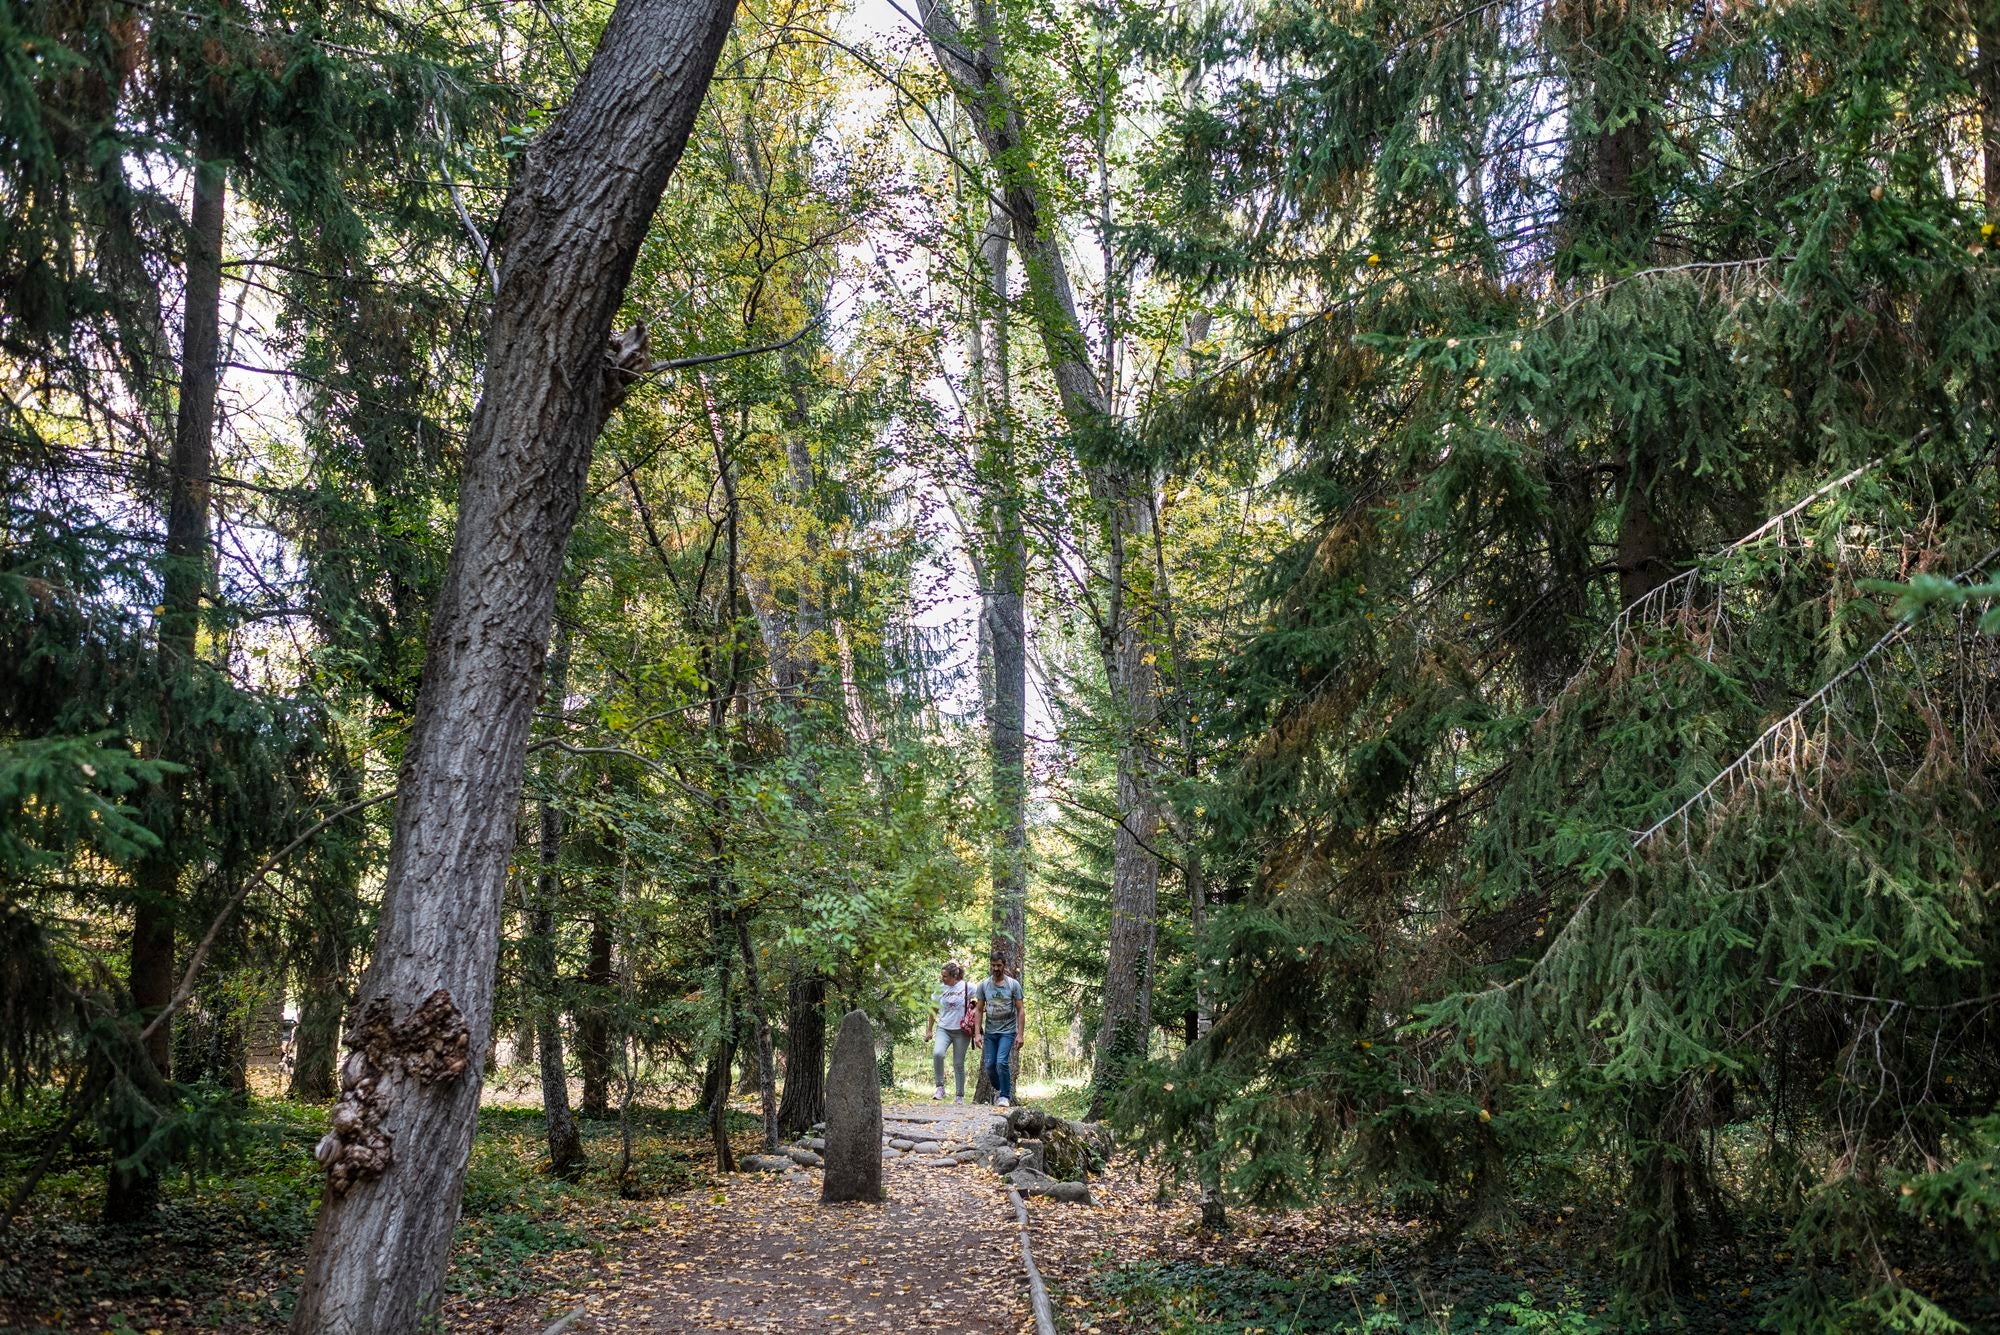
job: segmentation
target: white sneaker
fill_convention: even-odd
[[[943,1085],[938,1085],[932,1097],[934,1101],[940,1101],[944,1099],[945,1095],[945,1091]]]
[[[1004,1108],[1010,1106],[1010,1099],[1005,1096],[997,1096],[994,1106]]]
[[[959,1096],[954,1099],[954,1104],[957,1106],[962,1106],[965,1104],[965,1100],[963,1096]]]

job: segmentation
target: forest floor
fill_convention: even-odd
[[[440,1326],[449,1331],[534,1335],[574,1312],[566,1331],[961,1331],[1000,1335],[1032,1329],[1004,1188],[980,1166],[935,1167],[912,1156],[886,1166],[887,1206],[820,1206],[817,1173],[715,1175],[703,1119],[695,1112],[646,1110],[633,1116],[633,1168],[641,1199],[622,1199],[614,1186],[621,1138],[616,1119],[583,1122],[590,1167],[577,1183],[558,1182],[544,1173],[539,1109],[499,1106],[482,1109]],[[1745,1228],[1733,1250],[1704,1259],[1702,1279],[1675,1313],[1618,1311],[1603,1224],[1566,1210],[1522,1211],[1502,1241],[1441,1246],[1431,1231],[1386,1209],[1337,1204],[1310,1211],[1234,1211],[1231,1231],[1219,1237],[1199,1233],[1192,1195],[1122,1155],[1094,1185],[1092,1207],[1030,1199],[1031,1241],[1065,1335],[1404,1335],[1520,1330],[1565,1335],[1657,1329],[1711,1335],[1759,1332],[1765,1303],[1797,1273],[1781,1241]],[[156,1222],[142,1230],[108,1230],[97,1224],[104,1154],[84,1143],[51,1174],[0,1249],[0,1332],[116,1333],[274,1330],[289,1317],[320,1186],[309,1152],[322,1127],[321,1111],[259,1097],[250,1104],[235,1153],[169,1181]],[[40,1151],[53,1112],[31,1108],[0,1124],[0,1188]],[[739,1154],[757,1149],[754,1118],[732,1115],[732,1141]],[[891,1116],[955,1115],[926,1102],[891,1108]]]

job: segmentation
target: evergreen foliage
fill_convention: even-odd
[[[1199,41],[1211,69],[1154,165],[1144,242],[1165,268],[1206,285],[1236,318],[1242,345],[1155,434],[1169,452],[1239,454],[1275,440],[1279,480],[1302,510],[1296,537],[1265,573],[1261,624],[1219,665],[1242,758],[1205,795],[1217,849],[1255,849],[1251,894],[1217,916],[1211,978],[1225,1004],[1213,1035],[1136,1112],[1159,1136],[1192,1140],[1211,1106],[1232,1185],[1253,1197],[1284,1197],[1342,1165],[1457,1226],[1502,1227],[1514,1192],[1550,1176],[1618,1199],[1620,1264],[1634,1294],[1684,1293],[1698,1243],[1767,1208],[1787,1223],[1802,1266],[1774,1324],[1936,1326],[1946,1315],[1897,1281],[1909,1247],[1976,1244],[1977,1227],[1920,1237],[1898,1218],[1898,1190],[1964,1163],[1996,1076],[1992,907],[1995,641],[1977,625],[1996,562],[1996,270],[1967,158],[1972,101],[1954,13],[1832,4],[1711,12],[1588,3],[1553,7],[1256,6],[1199,29],[1162,24],[1140,36],[1157,49]]]

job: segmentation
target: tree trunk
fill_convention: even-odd
[[[1011,417],[1011,365],[1008,268],[1012,223],[1001,203],[992,202],[977,244],[978,278],[970,294],[971,319],[968,338],[973,404],[981,437],[980,549],[973,554],[982,594],[978,641],[981,702],[987,730],[990,791],[999,826],[989,859],[992,893],[990,947],[1005,951],[1017,976],[1026,972],[1026,757],[1025,734],[1026,661],[1025,582],[1027,557]],[[991,1104],[994,1097],[991,1068],[981,1059],[972,1092],[975,1104]],[[997,56],[997,37],[988,26],[989,59]],[[984,961],[970,961],[975,975]]]
[[[980,140],[988,162],[1002,178],[1002,192],[1027,281],[1032,313],[1066,421],[1079,444],[1084,476],[1105,532],[1107,565],[1103,581],[1107,606],[1097,625],[1100,651],[1123,736],[1118,755],[1119,826],[1114,844],[1113,917],[1106,971],[1103,1026],[1094,1062],[1092,1117],[1101,1115],[1131,1053],[1144,1051],[1149,1031],[1158,870],[1155,842],[1159,817],[1151,759],[1157,634],[1134,576],[1144,566],[1126,557],[1128,545],[1149,540],[1153,507],[1150,472],[1119,462],[1107,439],[1117,431],[1108,388],[1092,365],[1057,233],[1024,158],[1026,138],[1022,110],[1006,75],[997,22],[981,7],[979,57],[943,0],[919,0],[919,12],[935,58]]]
[[[611,1056],[610,1011],[607,1001],[613,980],[611,932],[607,915],[600,911],[592,916],[584,977],[584,994],[577,1010],[577,1033],[582,1082],[580,1112],[584,1117],[607,1118]]]
[[[294,1066],[287,1094],[296,1102],[330,1103],[337,1091],[335,1070],[341,1023],[345,1008],[350,945],[343,937],[330,933],[316,933],[309,947],[308,959],[301,971],[301,994],[299,1020],[294,1038]]]
[[[183,762],[181,698],[194,666],[203,601],[212,583],[209,518],[214,422],[217,391],[222,248],[225,228],[226,174],[221,163],[196,163],[186,251],[179,396],[169,468],[169,495],[159,631],[161,758]],[[141,1026],[169,1004],[175,987],[175,930],[184,847],[175,832],[182,822],[184,776],[167,780],[162,803],[167,828],[160,831],[163,845],[135,868],[136,897],[128,963],[128,988]],[[148,1128],[134,1125],[118,1143],[109,1174],[105,1217],[129,1222],[150,1216],[157,1199],[157,1181],[150,1165],[117,1165],[144,1146]],[[166,1087],[171,1079],[172,1024],[162,1024],[144,1044],[144,1055],[154,1070],[139,1082]]]
[[[535,1062],[535,1024],[532,1011],[528,1010],[517,1020],[514,1041],[513,1061],[518,1066],[525,1066]]]
[[[287,1095],[296,1102],[328,1103],[337,1095],[336,1065],[341,1026],[348,1000],[360,882],[366,866],[366,832],[357,832],[332,855],[323,873],[315,877],[310,886],[304,959],[299,968],[300,1010],[294,1037],[294,1063]],[[333,760],[335,792],[344,806],[360,800],[363,784],[362,760],[336,736]],[[349,839],[347,831],[333,837]]]
[[[604,364],[613,317],[660,196],[687,140],[735,9],[734,0],[620,0],[568,107],[529,150],[503,212],[501,282],[487,334],[483,393],[467,437],[455,540],[431,626],[428,660],[403,769],[375,953],[359,990],[357,1049],[346,1062],[342,1107],[360,1115],[360,1125],[322,1141],[329,1176],[293,1322],[295,1331],[405,1334],[428,1322],[438,1303],[474,1128],[491,1006],[501,910],[536,688],[552,617],[555,586],[595,439],[626,380]]]
[[[566,1060],[561,1039],[559,1006],[551,994],[536,999],[536,1028],[539,1069],[551,1173],[570,1180],[580,1176],[587,1162],[568,1096]],[[530,939],[538,958],[537,973],[554,969],[553,919],[545,897],[530,914]],[[546,838],[553,811],[543,804],[543,833]],[[554,887],[544,884],[541,894],[552,897]],[[552,881],[551,873],[543,871],[542,876]],[[544,986],[553,987],[552,977]]]
[[[813,972],[793,978],[787,992],[787,1040],[783,1097],[778,1112],[778,1127],[781,1135],[801,1135],[825,1118],[826,1020],[825,1016],[826,978]]]
[[[703,1105],[706,1110],[718,1172],[735,1172],[735,1162],[727,1131],[727,1114],[739,1026],[739,1009],[733,985],[733,963],[737,949],[732,909],[723,904],[721,878],[710,875],[707,888],[717,1014],[715,1039],[704,1080]],[[714,853],[720,857],[720,836],[711,834]]]
[[[561,897],[563,815],[546,793],[537,803],[539,863],[524,955],[527,965],[526,987],[534,1008],[541,1084],[551,1173],[570,1180],[580,1175],[587,1163],[569,1101],[567,1069],[560,1026],[560,968],[555,936],[555,912]],[[548,658],[545,695],[559,717],[566,697],[573,642],[571,626],[559,622]],[[555,776],[545,772],[544,779],[553,788]]]
[[[974,333],[981,350],[986,446],[994,455],[985,507],[989,514],[991,549],[985,563],[988,587],[982,606],[982,627],[990,660],[991,683],[987,721],[992,793],[1000,825],[992,862],[994,936],[1009,953],[1015,973],[1025,979],[1027,870],[1026,863],[1026,636],[1025,591],[1027,551],[1011,417],[1011,363],[1007,312],[1009,219],[997,205],[993,207],[980,245],[986,280],[984,302],[991,314]]]
[[[779,1135],[775,1070],[772,1031],[767,1004],[745,916],[740,912],[735,915],[737,940],[744,971],[744,988],[754,1022],[755,1058],[755,1073],[760,1102],[765,1154],[777,1153]]]
[[[1109,659],[1115,672],[1112,695],[1125,712],[1117,773],[1119,824],[1114,836],[1113,889],[1102,1024],[1093,1063],[1090,1120],[1104,1119],[1132,1064],[1145,1058],[1149,1044],[1159,865],[1156,849],[1160,818],[1153,782],[1151,733],[1156,720],[1155,670],[1152,646],[1128,620]]]

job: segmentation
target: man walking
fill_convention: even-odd
[[[989,957],[990,975],[979,984],[976,994],[977,1027],[984,1032],[982,1063],[989,1073],[995,1095],[995,1107],[1010,1107],[1014,1090],[1011,1058],[1019,1033],[1026,1023],[1024,992],[1020,980],[1007,974],[1008,957],[1004,951],[996,950]]]

